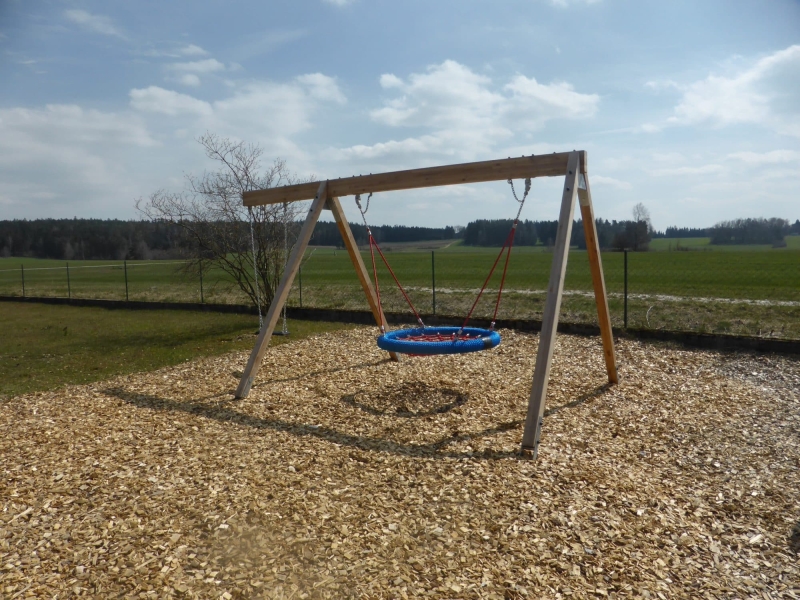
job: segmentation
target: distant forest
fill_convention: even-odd
[[[152,259],[173,258],[181,255],[183,236],[178,226],[148,221],[132,221],[89,219],[0,220],[0,257],[15,256],[69,260],[112,259]]]
[[[611,221],[596,219],[596,226],[599,244],[603,248],[632,248],[643,249],[649,239],[647,223],[638,223],[631,221]],[[464,244],[478,246],[502,246],[508,236],[512,223],[509,218],[499,220],[480,220],[469,223],[464,232]],[[520,246],[553,246],[556,237],[559,221],[532,221],[526,220],[520,222],[515,233],[514,244]],[[585,240],[582,220],[573,221],[570,245],[585,249]]]
[[[442,228],[435,228],[404,226],[399,225],[393,226],[386,225],[371,227],[374,238],[379,243],[391,243],[412,242],[457,239],[456,228],[449,226]],[[336,224],[332,222],[317,222],[310,241],[311,245],[343,247],[342,239]],[[365,225],[349,223],[357,244],[362,245],[368,244],[368,236]]]
[[[88,260],[92,259],[115,260],[140,260],[178,258],[182,257],[186,244],[180,227],[159,222],[86,219],[42,219],[38,220],[12,220],[0,221],[0,258],[13,256],[70,260]],[[396,226],[378,226],[371,229],[379,243],[413,242],[456,238],[456,231],[453,227],[433,228]],[[311,240],[312,245],[342,246],[342,239],[334,222],[318,222]],[[367,244],[368,240],[365,226],[357,224],[350,224],[358,244]]]
[[[710,228],[687,228],[669,227],[662,233],[654,233],[653,238],[686,238],[709,237],[711,244],[773,244],[782,240],[787,235],[800,235],[800,220],[796,220],[794,224],[790,224],[788,220],[776,218],[767,219],[761,218],[749,218],[721,222]]]
[[[186,242],[179,227],[159,222],[85,219],[0,220],[0,257],[14,256],[70,260],[99,259],[161,259],[182,257]],[[650,238],[676,238],[709,237],[712,244],[770,244],[780,247],[786,235],[800,235],[800,219],[791,224],[786,219],[740,219],[721,222],[711,228],[685,228],[669,227],[663,232],[650,231],[645,222],[596,220],[599,242],[602,248],[625,248],[645,250]],[[379,243],[414,242],[463,238],[465,245],[500,247],[504,242],[511,226],[511,220],[476,220],[466,226],[437,228],[396,226],[376,226],[371,229]],[[528,246],[537,245],[550,246],[555,242],[558,221],[526,221],[519,223],[514,245]],[[329,222],[318,222],[311,240],[312,245],[343,246],[336,224]],[[571,245],[585,249],[582,221],[573,222]],[[357,242],[361,245],[368,243],[364,225],[350,223]]]
[[[646,222],[629,220],[623,221],[596,219],[596,226],[599,244],[603,248],[645,250],[651,238],[681,238],[710,237],[710,244],[769,244],[781,246],[786,235],[800,234],[800,219],[791,225],[786,219],[742,219],[721,222],[711,228],[687,228],[669,227],[663,232],[652,231]],[[464,232],[464,245],[502,247],[510,229],[512,220],[477,220],[469,223]],[[522,221],[518,226],[514,244],[524,246],[550,246],[554,243],[558,225],[558,221]],[[573,221],[571,245],[584,250],[585,246],[582,220]]]

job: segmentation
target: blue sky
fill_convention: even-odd
[[[800,2],[571,0],[477,1],[296,0],[289,2],[172,1],[168,2],[81,2],[0,0],[0,218],[80,217],[135,218],[134,201],[158,189],[182,190],[185,174],[212,168],[195,139],[205,131],[261,144],[266,161],[281,156],[297,174],[321,178],[576,149],[586,149],[597,217],[629,219],[633,205],[644,202],[656,226],[707,226],[725,218],[750,217],[800,218],[795,181],[800,170]],[[477,218],[512,218],[516,207],[505,182],[378,195],[370,212],[371,222],[437,226],[462,224]],[[536,180],[524,218],[557,219],[561,180]],[[346,210],[355,219],[352,199],[344,199]]]

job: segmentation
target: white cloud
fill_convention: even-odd
[[[194,74],[186,74],[182,76],[177,80],[182,84],[188,86],[192,86],[194,87],[199,86],[201,82],[198,76]]]
[[[358,160],[369,159],[375,159],[391,155],[395,157],[401,156],[412,157],[419,154],[434,151],[443,151],[443,141],[440,137],[432,136],[423,136],[419,138],[411,138],[399,141],[392,140],[371,145],[357,145],[334,151],[342,158]]]
[[[686,166],[665,168],[648,171],[653,175],[658,176],[686,176],[720,174],[725,171],[724,166],[717,164],[706,164],[708,165],[696,166]]]
[[[259,31],[248,34],[244,34],[237,39],[237,45],[229,50],[229,54],[234,57],[239,61],[250,59],[270,53],[280,46],[294,42],[307,36],[309,32],[305,29],[283,29],[279,30],[273,30]]]
[[[144,89],[132,89],[129,94],[133,108],[139,111],[160,113],[172,116],[179,115],[192,115],[207,116],[212,114],[212,109],[209,103],[195,98],[191,96],[155,86],[151,86]]]
[[[187,73],[204,74],[225,70],[224,64],[216,59],[211,58],[198,61],[171,63],[168,68],[175,71]]]
[[[582,94],[574,91],[573,86],[565,82],[558,82],[547,85],[540,84],[533,78],[518,75],[504,88],[512,93],[510,112],[517,116],[531,128],[539,128],[546,120],[559,119],[578,119],[591,117],[596,114],[600,98],[595,94]]]
[[[132,197],[134,180],[125,169],[133,156],[156,149],[159,143],[152,138],[143,119],[130,113],[112,113],[86,109],[73,105],[48,105],[39,109],[16,108],[0,110],[0,196],[8,214],[32,216],[72,216],[76,214],[106,215],[116,210],[114,204],[123,201],[128,204]]]
[[[401,88],[403,87],[403,83],[401,79],[393,74],[383,74],[380,78],[380,84],[384,89]]]
[[[202,48],[194,44],[190,44],[180,49],[180,54],[184,56],[204,56],[208,55],[208,52]]]
[[[419,126],[439,128],[463,127],[491,121],[495,119],[503,99],[501,95],[489,89],[491,81],[488,77],[474,73],[468,68],[452,60],[447,60],[441,64],[432,66],[423,74],[412,74],[405,83],[394,75],[381,78],[381,84],[402,93],[400,97],[387,102],[384,107],[372,111],[371,116],[375,121],[392,126]]]
[[[64,16],[70,21],[79,25],[85,29],[96,33],[123,38],[125,37],[114,25],[111,19],[105,16],[92,14],[84,10],[78,9],[72,9],[64,11]]]
[[[213,103],[213,119],[209,127],[213,131],[223,131],[244,139],[253,139],[264,144],[265,150],[285,156],[301,154],[292,140],[293,136],[309,129],[312,125],[311,118],[325,104],[333,103],[340,104],[347,101],[333,79],[317,74],[310,74],[286,83],[266,82],[252,82],[238,88],[232,96]]]
[[[776,150],[765,153],[745,152],[740,152],[729,154],[728,158],[735,159],[751,165],[780,164],[794,162],[800,162],[800,152],[791,150]]]
[[[394,74],[383,74],[379,81],[381,88],[391,94],[380,107],[369,112],[372,120],[379,124],[394,128],[413,128],[423,130],[419,135],[399,140],[390,140],[369,146],[359,145],[337,151],[337,158],[386,159],[381,165],[390,165],[393,160],[403,164],[431,161],[433,155],[445,158],[472,160],[484,155],[510,141],[518,134],[529,134],[539,130],[549,121],[560,119],[586,119],[596,115],[599,103],[598,95],[578,93],[568,82],[544,84],[523,75],[516,75],[504,85],[495,84],[490,78],[450,59],[430,67],[422,73],[414,73],[403,79]]]
[[[268,155],[298,158],[303,156],[292,137],[311,128],[313,114],[324,104],[344,104],[346,99],[333,78],[317,73],[299,76],[287,83],[265,82],[251,82],[243,85],[235,84],[231,95],[211,103],[188,94],[155,86],[130,90],[130,104],[133,109],[146,114],[167,115],[176,131],[182,131],[181,137],[193,137],[207,130],[221,135],[260,143]]]
[[[639,133],[657,133],[663,130],[664,126],[659,124],[651,123],[644,123],[632,131]]]
[[[601,186],[609,186],[618,189],[628,190],[632,188],[631,184],[629,182],[609,177],[597,175],[592,175],[590,178],[590,184],[597,184]]]
[[[221,62],[212,58],[202,60],[183,62],[175,62],[167,65],[167,70],[177,75],[174,77],[168,77],[168,80],[176,81],[184,85],[195,87],[199,86],[201,82],[199,75],[205,75],[226,70],[225,65]],[[203,50],[195,46],[190,46],[201,51]],[[237,70],[232,65],[231,70]],[[241,68],[237,64],[236,68]]]
[[[233,92],[221,100],[211,101],[157,86],[129,90],[130,108],[116,113],[89,110],[73,105],[52,105],[39,109],[0,109],[0,205],[4,214],[13,217],[68,217],[76,214],[100,216],[132,216],[134,199],[164,186],[180,189],[180,172],[202,170],[206,163],[201,151],[192,140],[206,131],[235,139],[247,140],[261,145],[266,157],[285,157],[294,170],[311,169],[294,137],[312,128],[314,114],[326,105],[337,106],[347,101],[334,79],[319,73],[312,73],[284,82],[252,82],[245,85],[236,84]]]
[[[298,76],[295,80],[307,88],[312,97],[325,101],[333,101],[339,104],[346,104],[346,98],[339,88],[335,79],[320,73],[315,73]]]
[[[664,90],[675,89],[679,90],[681,89],[680,85],[676,82],[672,80],[664,80],[662,81],[652,80],[645,83],[645,87],[657,92]]]
[[[683,95],[668,123],[678,125],[708,123],[718,126],[741,124],[752,124],[761,125],[779,133],[800,137],[800,45],[794,45],[758,60],[749,68],[729,76],[710,75],[705,79],[683,87]]]
[[[550,4],[557,7],[561,8],[565,8],[579,4],[588,5],[595,4],[601,2],[601,0],[550,0]]]
[[[347,5],[351,4],[356,0],[322,0],[325,2],[332,5],[340,7],[343,7]]]
[[[651,154],[652,159],[658,162],[663,163],[675,163],[684,162],[687,158],[685,155],[679,152],[655,152]]]

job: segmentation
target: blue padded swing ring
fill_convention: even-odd
[[[495,347],[500,344],[501,338],[499,334],[492,330],[470,327],[426,327],[392,331],[381,335],[377,339],[377,344],[381,349],[391,352],[421,355],[456,354],[486,350]]]

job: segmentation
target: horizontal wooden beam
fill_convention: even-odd
[[[328,180],[328,192],[330,196],[337,197],[359,194],[491,181],[564,175],[570,153],[566,152],[516,158],[477,162],[365,175]],[[247,192],[243,193],[243,205],[254,206],[306,200],[314,198],[318,190],[320,181]],[[586,151],[580,151],[580,163],[582,172],[586,173]]]

